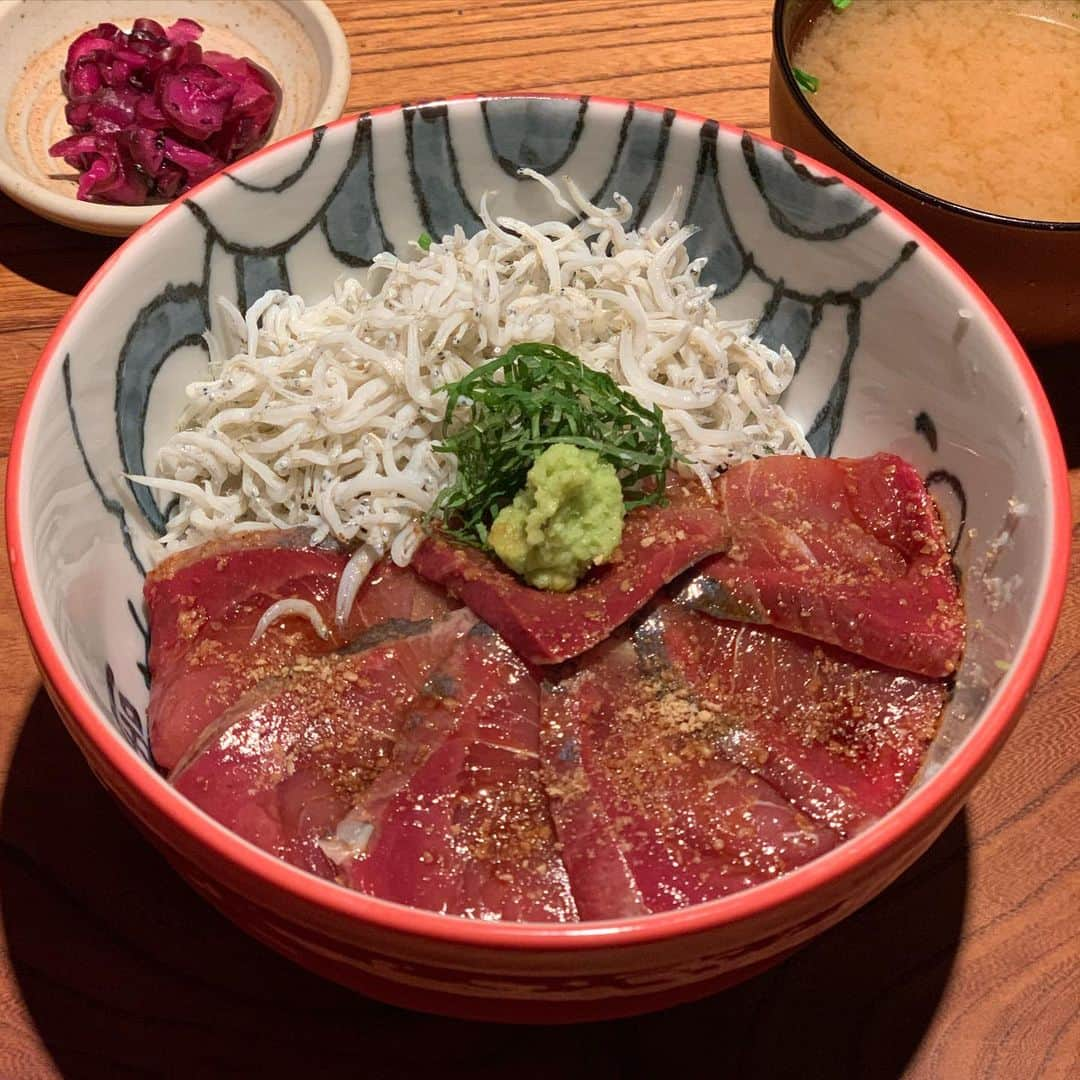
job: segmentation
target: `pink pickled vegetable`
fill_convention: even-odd
[[[166,29],[152,19],[136,19],[129,34],[106,22],[82,34],[71,44],[60,80],[68,103],[64,114],[75,133],[52,146],[49,152],[80,172],[78,199],[138,206],[149,200],[174,197],[256,148],[268,135],[280,106],[281,90],[271,75],[253,61],[203,49],[196,43],[204,29],[191,19],[179,19]]]

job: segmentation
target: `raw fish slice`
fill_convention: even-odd
[[[333,627],[334,594],[348,554],[331,548],[311,547],[305,529],[253,533],[187,550],[164,561],[148,575],[143,590],[149,614],[151,690],[148,712],[151,746],[156,763],[163,769],[172,769],[190,745],[213,720],[262,678],[282,673],[297,656],[321,654],[343,644],[340,640],[322,640],[306,618],[291,618],[271,627],[255,645],[249,641],[263,612],[277,600],[296,597],[313,603],[329,629]]]
[[[568,921],[578,918],[559,851],[539,771],[538,720],[538,686],[526,667],[490,628],[481,623],[464,637],[428,681],[429,698],[410,715],[391,762],[338,830],[339,838],[357,838],[357,851],[342,864],[343,879],[353,888],[411,906],[473,918],[531,921]]]
[[[814,824],[763,780],[719,754],[711,739],[709,718],[678,678],[672,679],[641,658],[630,640],[613,640],[591,654],[576,674],[543,693],[541,723],[552,810],[573,889],[583,918],[607,918],[626,914],[638,893],[646,910],[656,912],[710,900],[774,878],[829,850],[839,839],[832,829]],[[558,763],[579,760],[581,769],[570,779]],[[621,852],[633,883],[625,878],[614,852]]]
[[[561,706],[568,689],[543,683],[541,695],[541,750],[546,786],[577,908],[582,920],[629,917],[649,912],[624,853],[609,808],[592,782],[585,758],[591,751],[591,744],[583,734],[579,710]]]
[[[572,659],[600,642],[644,605],[663,584],[700,561],[699,571],[680,586],[682,600],[715,617],[776,625],[900,669],[937,677],[955,672],[963,647],[965,617],[938,509],[913,467],[894,455],[880,454],[864,459],[816,459],[780,455],[734,467],[717,480],[714,502],[696,482],[672,480],[670,506],[642,508],[627,516],[620,561],[597,569],[574,591],[563,595],[530,588],[493,558],[476,549],[458,546],[437,534],[420,546],[413,564],[421,575],[444,586],[496,629],[529,663],[546,664]]]
[[[459,602],[451,598],[446,591],[421,578],[411,567],[400,567],[386,558],[374,567],[358,593],[350,619],[350,626],[369,628],[397,620],[411,622],[426,619],[437,619],[461,606]]]
[[[411,564],[421,576],[443,586],[501,634],[522,658],[533,664],[550,664],[576,657],[601,641],[651,599],[658,589],[709,554],[724,550],[728,541],[725,523],[699,482],[673,479],[668,486],[669,505],[638,508],[626,516],[622,540],[615,562],[596,568],[573,592],[550,593],[527,585],[494,558],[477,549],[456,544],[438,533],[428,538],[419,548]]]
[[[722,754],[763,777],[806,814],[848,836],[887,812],[903,797],[921,767],[948,694],[942,682],[881,667],[832,647],[778,630],[717,621],[670,603],[661,603],[649,619],[652,631],[662,636],[665,659],[682,675],[700,703],[716,716],[711,728],[715,745]]]
[[[177,789],[226,827],[265,850],[320,876],[334,878],[337,870],[319,846],[387,764],[399,731],[415,709],[422,708],[429,676],[476,621],[469,613],[461,610],[436,623],[415,623],[411,634],[367,650],[300,658],[286,676],[264,682],[216,720],[170,777]]]
[[[779,455],[730,469],[717,482],[717,499],[727,519],[732,540],[727,552],[703,563],[681,597],[712,616],[778,626],[900,669],[937,677],[952,674],[958,666],[964,643],[964,614],[946,538],[934,501],[914,468],[893,454],[879,454],[865,459],[813,459]]]
[[[149,614],[151,691],[148,711],[152,752],[159,767],[170,770],[207,725],[260,680],[283,673],[297,657],[319,655],[339,647],[376,621],[435,617],[450,609],[451,603],[410,571],[388,566],[377,567],[362,589],[344,634],[335,629],[334,610],[338,582],[350,556],[335,547],[312,547],[308,530],[255,532],[199,546],[168,558],[149,574],[143,590]],[[331,637],[323,640],[305,617],[288,617],[271,626],[254,645],[250,640],[262,615],[275,601],[292,598],[309,601],[318,610]]]

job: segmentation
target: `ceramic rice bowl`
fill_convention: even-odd
[[[280,143],[211,179],[134,235],[90,282],[54,334],[33,377],[17,426],[7,484],[8,538],[18,599],[50,694],[94,771],[193,886],[244,929],[302,965],[389,1002],[463,1016],[536,1021],[577,1020],[634,1013],[702,996],[762,969],[860,907],[911,864],[944,828],[1007,737],[1046,653],[1064,589],[1069,517],[1064,462],[1050,411],[1026,358],[999,315],[953,261],[894,211],[817,165],[772,144],[697,116],[609,100],[544,97],[459,100],[354,117]],[[861,455],[888,449],[913,460],[939,498],[961,572],[972,630],[952,701],[918,784],[897,808],[857,838],[783,878],[715,902],[645,918],[567,926],[478,923],[406,908],[351,892],[277,860],[227,832],[177,794],[151,766],[147,740],[147,630],[140,589],[167,508],[122,476],[147,471],[181,410],[185,385],[207,362],[200,335],[213,322],[218,294],[244,306],[271,288],[288,288],[313,301],[327,294],[338,274],[362,271],[380,250],[403,251],[422,231],[477,230],[479,196],[490,190],[495,211],[535,220],[564,216],[537,183],[515,175],[518,165],[573,179],[598,203],[623,193],[646,224],[677,198],[681,218],[700,227],[690,253],[710,256],[706,273],[724,315],[752,317],[768,345],[787,344],[800,365],[785,402],[818,454]]]

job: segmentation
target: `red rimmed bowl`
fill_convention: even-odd
[[[1064,462],[1050,410],[1021,348],[985,297],[932,241],[866,192],[780,147],[708,120],[654,107],[592,98],[464,99],[355,118],[276,144],[204,185],[133,236],[90,282],[45,348],[18,419],[8,476],[8,542],[17,596],[50,695],[97,775],[188,881],[244,929],[303,965],[389,1002],[464,1016],[530,1021],[579,1020],[630,1014],[698,997],[763,969],[866,902],[905,869],[941,832],[1008,736],[1046,653],[1064,590],[1070,518]],[[700,226],[694,254],[706,254],[722,312],[756,318],[764,340],[788,343],[800,366],[786,403],[821,453],[860,454],[888,448],[914,461],[931,483],[955,537],[973,631],[942,728],[917,786],[893,812],[855,839],[782,879],[713,903],[641,919],[562,926],[481,924],[398,906],[353,893],[278,861],[228,833],[172,790],[149,763],[146,734],[145,627],[140,588],[165,509],[123,475],[143,472],[176,420],[186,384],[206,363],[200,340],[220,293],[242,303],[282,284],[312,300],[328,292],[336,274],[365,266],[378,251],[461,224],[475,229],[479,194],[493,190],[495,210],[539,220],[558,212],[534,183],[516,177],[515,164],[571,176],[599,201],[625,193],[648,221],[678,193],[681,217]]]

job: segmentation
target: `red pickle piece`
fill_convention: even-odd
[[[257,147],[267,138],[277,115],[282,93],[270,73],[250,60],[199,48],[202,26],[189,19],[180,19],[166,29],[152,19],[137,19],[128,34],[111,24],[103,24],[78,36],[70,47],[60,83],[68,102],[65,112],[75,134],[56,143],[49,152],[81,173],[77,195],[84,200],[136,205],[154,198],[171,198]]]

